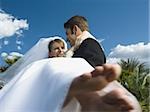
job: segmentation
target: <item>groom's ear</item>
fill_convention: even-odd
[[[76,26],[75,24],[72,30],[72,33],[76,35],[78,28],[77,24]]]

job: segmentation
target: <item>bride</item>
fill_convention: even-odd
[[[99,94],[103,95],[106,94],[106,96],[111,96],[113,88],[113,86],[124,89],[129,97],[131,97],[131,103],[134,102],[133,109],[135,107],[134,112],[140,111],[139,106],[135,98],[120,85],[116,82],[111,82],[118,77],[119,73],[115,70],[114,74],[111,75],[116,75],[111,80],[109,85],[108,77],[106,77],[99,75],[103,78],[97,78],[99,76],[93,77],[95,78],[88,77],[94,75],[91,73],[106,74],[104,73],[111,69],[107,67],[109,66],[105,64],[105,68],[108,68],[107,70],[102,70],[104,67],[97,68],[97,71],[87,63],[84,59],[78,58],[65,58],[61,57],[57,58],[48,58],[48,43],[55,39],[61,39],[64,43],[65,52],[67,50],[67,46],[65,42],[59,37],[43,38],[24,55],[24,57],[19,60],[13,65],[4,73],[3,78],[8,82],[0,92],[0,111],[7,112],[45,112],[52,111],[50,112],[71,111],[79,111],[80,107],[78,101],[74,98],[63,108],[64,103],[67,98],[69,94],[78,94],[78,91],[82,93],[82,92],[86,92],[94,90],[100,90],[105,87]],[[99,81],[98,83],[106,82],[98,86],[94,83],[94,81]],[[111,67],[115,69],[116,65]],[[90,84],[94,84],[90,88]],[[95,89],[95,85],[98,87]],[[86,79],[87,81],[89,83],[86,83]],[[108,95],[105,93],[109,93]]]

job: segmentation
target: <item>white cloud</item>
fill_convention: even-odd
[[[12,52],[8,54],[12,56],[22,57],[24,55],[18,52]]]
[[[22,50],[21,46],[17,46],[18,51],[19,50]]]
[[[5,13],[4,11],[0,10],[0,39],[6,37],[13,36],[15,34],[18,36],[22,35],[23,30],[27,30],[29,26],[29,23],[28,25],[27,20],[20,19],[20,20],[14,17],[9,14]]]
[[[1,55],[2,58],[4,58],[8,56],[9,55],[5,52],[2,52]]]
[[[8,45],[9,43],[9,41],[8,40],[4,40],[4,45]]]
[[[23,44],[22,41],[18,40],[16,40],[16,44],[21,45]]]
[[[144,44],[144,42],[140,42],[140,43],[128,45],[126,46],[118,44],[120,45],[118,45],[114,48],[112,50],[108,56],[107,59],[108,59],[107,62],[112,63],[114,63],[121,59],[133,58],[137,58],[141,61],[144,62],[148,62],[146,63],[150,64],[150,43]]]
[[[120,58],[113,58],[107,57],[107,63],[118,63],[120,60]]]
[[[18,52],[11,52],[9,53],[3,52],[2,51],[1,56],[4,60],[10,59],[8,60],[13,60],[17,58],[18,57],[23,57],[23,54],[22,54]]]

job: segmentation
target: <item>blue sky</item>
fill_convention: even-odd
[[[112,51],[114,49],[119,45],[126,47],[132,45],[136,45],[143,42],[143,47],[149,43],[148,26],[148,0],[0,0],[0,9],[5,13],[9,14],[15,18],[19,20],[24,19],[29,26],[27,30],[22,30],[23,32],[21,37],[18,37],[21,42],[20,49],[17,49],[16,39],[17,35],[10,35],[12,36],[1,38],[0,42],[3,46],[0,49],[0,54],[3,52],[10,52],[15,51],[19,52],[23,54],[29,50],[41,37],[45,37],[50,36],[59,35],[66,38],[63,26],[64,22],[72,16],[76,15],[80,15],[84,16],[88,19],[91,33],[99,39],[105,39],[102,43],[105,50],[105,54],[108,56]],[[8,45],[3,45],[3,43],[5,40],[9,42]]]

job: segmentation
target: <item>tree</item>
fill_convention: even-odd
[[[7,53],[3,53],[2,56],[3,59],[6,64],[7,65],[1,66],[0,67],[0,76],[2,72],[4,72],[11,66],[19,59],[24,55],[21,54],[16,52],[12,52],[8,54]],[[2,89],[5,84],[5,81],[2,79],[0,79],[0,89]],[[8,73],[7,75],[9,75]]]
[[[119,82],[133,94],[135,95],[140,103],[143,110],[143,112],[149,112],[149,104],[150,98],[149,94],[150,82],[150,70],[146,65],[146,63],[142,63],[137,59],[133,58],[133,59],[122,60],[118,63],[120,64],[122,68],[122,72],[121,76],[119,80]]]
[[[23,55],[17,52],[12,52],[8,54],[4,52],[4,53],[1,54],[3,59],[6,64],[6,65],[0,67],[0,73],[3,72],[4,72],[12,65],[19,59],[23,56]]]

